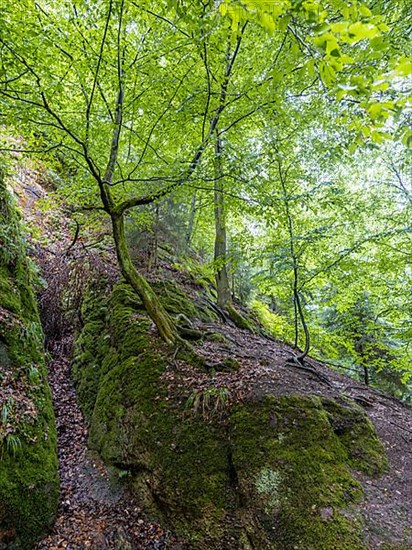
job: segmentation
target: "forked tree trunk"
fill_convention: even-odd
[[[140,297],[147,312],[156,325],[160,335],[167,344],[174,344],[178,337],[176,329],[173,322],[161,304],[155,293],[147,281],[138,271],[134,266],[129,253],[126,241],[124,225],[124,214],[119,215],[111,215],[112,225],[117,257],[122,274],[126,280],[132,287]]]

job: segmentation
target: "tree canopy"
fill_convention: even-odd
[[[411,210],[410,145],[411,61],[408,55],[410,17],[407,2],[278,1],[228,0],[217,2],[97,0],[73,3],[59,0],[4,0],[0,12],[0,106],[3,153],[28,153],[59,173],[56,193],[68,203],[83,226],[110,223],[121,272],[141,296],[162,337],[171,344],[179,339],[174,322],[161,306],[128,248],[133,231],[148,231],[166,244],[169,239],[177,250],[175,262],[205,278],[215,278],[218,290],[217,303],[237,323],[245,322],[234,306],[237,298],[252,305],[262,321],[278,337],[294,342],[302,361],[309,348],[338,367],[404,394],[411,369]],[[159,230],[161,220],[168,231]]]

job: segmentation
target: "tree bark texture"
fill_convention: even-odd
[[[230,288],[230,284],[227,269],[227,240],[226,227],[225,210],[223,189],[222,166],[222,161],[221,157],[222,151],[220,138],[217,135],[215,147],[215,174],[214,197],[215,236],[214,259],[217,266],[217,270],[215,275],[217,291],[217,305],[225,310],[232,302]]]
[[[124,225],[124,215],[112,215],[111,218],[117,257],[122,274],[126,280],[132,287],[140,297],[147,312],[156,325],[160,335],[167,344],[174,344],[177,339],[177,332],[172,320],[161,304],[157,296],[147,281],[138,271],[133,264],[128,249],[126,241]]]

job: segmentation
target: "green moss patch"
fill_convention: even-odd
[[[57,510],[59,487],[57,469],[56,428],[44,358],[43,337],[33,287],[35,273],[27,257],[25,246],[20,233],[19,218],[12,200],[0,176],[0,481],[0,545],[6,544],[7,548],[30,549],[51,523]]]
[[[184,316],[191,320],[196,319],[206,322],[215,322],[219,320],[217,313],[213,309],[206,300],[200,299],[195,301],[191,296],[187,294],[183,288],[171,281],[164,281],[160,282],[152,283],[153,288],[157,293],[162,304],[168,313],[175,315]]]
[[[320,398],[299,396],[285,397],[266,396],[261,402],[238,405],[231,416],[231,439],[233,443],[233,462],[238,475],[243,502],[252,502],[256,521],[252,522],[249,537],[259,547],[263,539],[270,548],[330,549],[335,548],[364,548],[362,533],[362,524],[354,506],[362,497],[362,487],[351,475],[353,443],[341,438],[336,432],[335,426],[343,416],[365,434],[369,431],[370,425],[364,414],[355,407],[345,407],[331,400],[322,402]],[[385,463],[385,454],[373,431],[370,438],[362,438],[365,452],[362,461],[355,464],[364,471],[382,472]],[[275,527],[272,538],[269,526]]]
[[[323,400],[323,405],[328,414],[328,419],[334,432],[346,449],[348,456],[348,462],[351,467],[357,470],[362,471],[370,475],[379,475],[383,473],[387,467],[387,458],[382,444],[376,433],[375,429],[371,422],[365,413],[360,407],[348,406],[341,406],[337,402],[330,400]]]

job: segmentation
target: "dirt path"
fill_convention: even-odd
[[[121,482],[115,485],[110,483],[106,469],[99,459],[87,451],[87,426],[77,405],[75,391],[70,378],[70,366],[67,358],[54,359],[50,366],[49,377],[57,421],[58,438],[59,472],[61,483],[61,492],[58,514],[52,532],[36,546],[36,550],[55,549],[82,550],[86,549],[101,550],[173,549],[178,550],[182,547],[174,536],[164,531],[159,525],[148,520],[130,494],[122,487]]]

